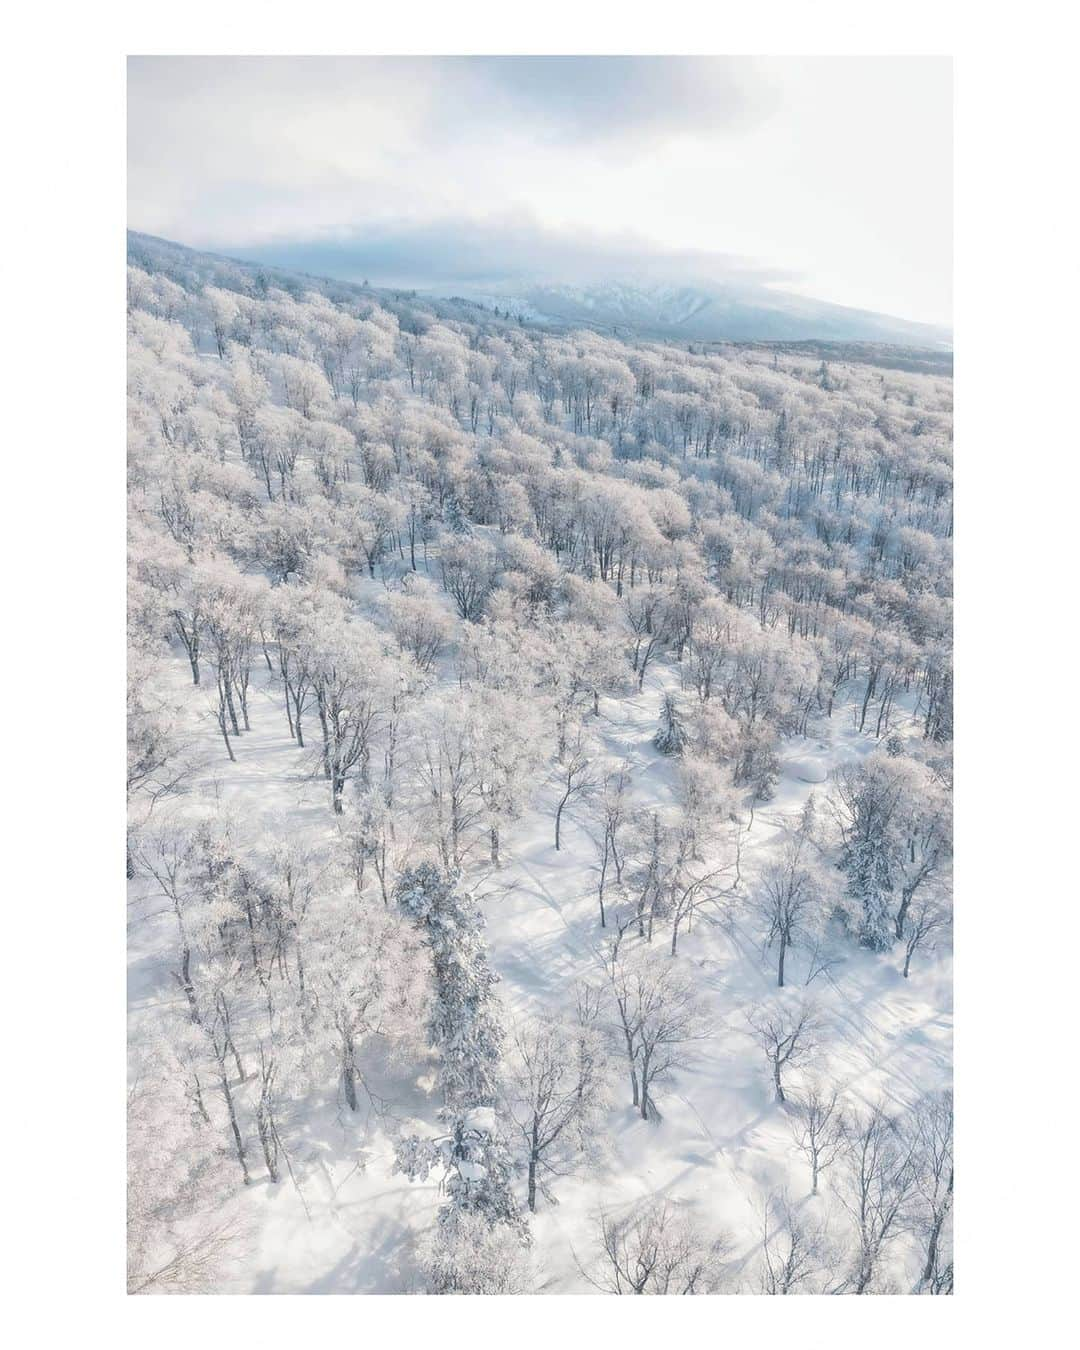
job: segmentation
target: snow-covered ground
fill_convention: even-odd
[[[532,1223],[538,1290],[559,1293],[593,1292],[581,1269],[593,1261],[596,1215],[660,1193],[691,1207],[704,1230],[729,1240],[731,1287],[751,1290],[766,1201],[784,1193],[795,1207],[812,1206],[824,1220],[835,1206],[827,1175],[819,1198],[809,1198],[809,1170],[792,1142],[788,1106],[776,1103],[764,1057],[746,1022],[746,1011],[775,993],[775,967],[744,903],[697,915],[674,959],[690,972],[709,1013],[709,1036],[694,1045],[689,1064],[656,1092],[660,1120],[645,1122],[630,1104],[628,1086],[617,1059],[599,1160],[555,1184],[556,1206],[542,1201]],[[393,1172],[393,1138],[404,1127],[432,1131],[438,1106],[430,1061],[381,1058],[378,1043],[366,1049],[365,1077],[387,1109],[346,1112],[332,1094],[304,1103],[302,1146],[294,1150],[295,1178],[275,1186],[259,1179],[226,1206],[240,1213],[248,1235],[222,1289],[253,1293],[394,1293],[413,1288],[408,1244],[431,1226],[440,1198],[435,1182],[414,1183]],[[582,981],[599,982],[606,933],[598,926],[594,851],[585,814],[571,805],[563,826],[563,848],[554,850],[554,783],[541,786],[528,812],[503,835],[501,869],[474,868],[488,923],[486,933],[506,1012],[560,1015],[572,1010]],[[902,1105],[949,1085],[951,1070],[951,968],[947,951],[925,955],[903,980],[896,954],[876,955],[847,942],[840,959],[806,986],[806,954],[797,949],[790,956],[788,999],[812,998],[820,1023],[813,1073],[835,1080],[852,1103]],[[277,820],[329,841],[335,829],[324,786],[288,734],[278,691],[261,670],[252,694],[252,730],[239,740],[235,765],[225,758],[206,691],[193,687],[179,655],[170,665],[168,694],[202,765],[174,810],[195,813],[217,802],[254,835],[272,834]],[[878,744],[853,730],[850,706],[837,707],[832,719],[814,723],[811,736],[784,742],[781,778],[772,801],[755,809],[742,858],[749,878],[776,849],[812,791],[824,792],[829,771]],[[664,689],[675,687],[675,671],[661,664],[632,697],[603,699],[587,720],[612,763],[628,762],[636,801],[661,810],[675,801],[675,766],[652,746]],[[163,1004],[179,997],[171,974],[173,919],[145,878],[131,882],[129,997],[133,1051],[151,1039]],[[910,1290],[917,1276],[917,1252],[900,1241],[889,1249],[890,1274],[898,1291]]]

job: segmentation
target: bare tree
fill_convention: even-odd
[[[800,1003],[791,1010],[777,1003],[750,1011],[747,1020],[755,1033],[770,1065],[777,1102],[784,1103],[786,1099],[782,1082],[783,1070],[806,1060],[814,1048],[813,1040],[817,1025],[812,1006]]]
[[[555,813],[555,849],[560,851],[561,827],[562,815],[568,804],[592,790],[596,782],[587,743],[579,736],[558,767],[557,776],[558,789],[560,794]]]
[[[651,1095],[655,1085],[674,1069],[686,1065],[689,1044],[707,1035],[702,1008],[696,998],[691,984],[677,968],[640,951],[627,957],[621,950],[621,936],[613,945],[607,962],[607,972],[617,1013],[619,1029],[626,1051],[631,1082],[633,1105],[638,1108],[643,1119],[657,1115]]]
[[[610,872],[614,871],[616,885],[621,884],[624,855],[623,835],[628,813],[629,767],[625,764],[606,775],[596,798],[595,820],[599,827],[595,841],[598,860],[597,892],[601,927],[606,927],[605,895]]]
[[[915,1183],[918,1226],[924,1237],[926,1251],[919,1286],[933,1293],[952,1293],[952,1257],[947,1240],[953,1197],[953,1098],[951,1090],[937,1096],[927,1096],[916,1106],[914,1116]]]
[[[856,1233],[856,1260],[851,1279],[852,1292],[862,1295],[867,1293],[874,1279],[882,1252],[902,1232],[915,1181],[911,1142],[903,1137],[895,1122],[878,1106],[854,1123],[849,1131],[842,1181],[838,1189],[840,1201],[853,1219]]]
[[[133,1295],[142,1294],[220,1292],[219,1283],[224,1272],[236,1266],[247,1231],[239,1215],[232,1215],[206,1231],[178,1240],[168,1256],[152,1269],[141,1268],[130,1258],[136,1243],[129,1237],[129,1261],[126,1292]]]
[[[900,903],[894,917],[895,933],[898,940],[904,940],[907,915],[913,900],[920,889],[937,880],[941,873],[948,871],[952,840],[952,809],[951,794],[942,784],[931,779],[919,783],[920,791],[910,793],[905,798],[898,813],[897,883],[900,893]]]
[[[834,1163],[844,1147],[846,1127],[837,1087],[825,1088],[815,1082],[805,1093],[791,1122],[794,1139],[811,1169],[812,1182],[811,1195],[818,1195],[820,1175]]]
[[[905,944],[905,957],[902,971],[904,978],[908,978],[912,958],[917,950],[929,948],[932,944],[934,934],[947,926],[950,917],[944,907],[931,896],[925,896],[906,911],[902,934]]]
[[[766,1202],[763,1220],[761,1277],[761,1291],[768,1296],[784,1296],[810,1292],[805,1287],[820,1271],[824,1263],[820,1230],[805,1221],[785,1195]],[[770,1210],[775,1210],[775,1219],[770,1223]]]
[[[225,992],[219,989],[216,995],[212,1019],[202,1024],[212,1054],[217,1081],[226,1109],[232,1139],[245,1186],[251,1183],[246,1144],[239,1126],[236,1101],[230,1077],[229,1055],[234,1059],[240,1082],[244,1079],[243,1070],[232,1039],[230,1010]]]
[[[582,1149],[589,1116],[596,1108],[603,1066],[594,1037],[585,1037],[566,1027],[540,1022],[516,1028],[512,1036],[513,1058],[507,1095],[509,1113],[523,1141],[526,1154],[528,1207],[535,1213],[537,1190],[552,1204],[557,1203],[544,1178],[565,1175]]]
[[[638,1204],[620,1220],[602,1212],[597,1223],[601,1254],[598,1273],[585,1276],[597,1288],[616,1295],[690,1295],[716,1293],[722,1279],[723,1263],[729,1246],[721,1236],[710,1240],[692,1221],[671,1202],[652,1197]]]
[[[708,906],[722,909],[724,903],[737,895],[740,885],[740,867],[741,843],[736,837],[734,860],[697,877],[679,870],[670,886],[669,915],[672,924],[671,955],[676,956],[678,940],[683,922],[689,932],[697,912]]]
[[[779,859],[768,866],[763,873],[756,903],[763,920],[767,925],[766,946],[777,945],[777,987],[785,985],[785,960],[788,949],[803,937],[818,907],[818,894],[811,871],[804,861],[805,836],[798,834],[788,841]]]

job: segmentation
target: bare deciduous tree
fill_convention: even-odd
[[[568,749],[563,761],[558,767],[556,775],[559,795],[555,816],[555,849],[560,850],[562,815],[570,802],[578,799],[593,789],[596,781],[588,743],[579,736],[572,747]]]
[[[910,964],[915,953],[920,948],[927,949],[932,945],[933,935],[946,927],[950,917],[941,902],[929,895],[923,897],[907,910],[903,923],[902,934],[905,945],[905,956],[902,972],[904,979],[909,977]]]
[[[783,1070],[806,1060],[814,1049],[814,1035],[817,1029],[817,1021],[812,1006],[801,1003],[790,1009],[779,1003],[753,1009],[746,1017],[758,1039],[769,1063],[777,1102],[784,1103],[786,1099],[782,1081]]]
[[[919,1286],[933,1293],[952,1293],[952,1254],[947,1240],[953,1200],[953,1098],[951,1090],[937,1096],[929,1096],[916,1105],[914,1117],[915,1183],[918,1227],[925,1240],[925,1255]]]
[[[826,1088],[814,1082],[806,1091],[791,1122],[794,1139],[811,1169],[811,1195],[818,1195],[820,1175],[835,1162],[845,1144],[845,1122],[837,1087]]]
[[[606,927],[607,918],[605,904],[605,897],[610,872],[614,869],[615,883],[621,885],[624,854],[623,834],[627,821],[628,811],[629,767],[625,764],[607,774],[596,797],[595,821],[598,828],[595,841],[598,863],[597,893],[600,913],[600,926]]]
[[[789,840],[779,859],[769,865],[762,874],[756,905],[764,922],[767,926],[766,946],[777,945],[777,987],[783,987],[785,982],[785,959],[789,948],[802,938],[818,907],[818,893],[811,870],[804,862],[805,837],[800,834]]]
[[[820,1227],[805,1219],[788,1201],[785,1195],[766,1203],[763,1221],[761,1274],[761,1291],[769,1296],[786,1296],[812,1291],[805,1287],[821,1270],[825,1261]],[[771,1220],[770,1210],[776,1211]]]
[[[721,1282],[727,1246],[724,1237],[709,1238],[670,1201],[653,1198],[640,1203],[621,1219],[602,1213],[597,1224],[601,1257],[596,1273],[586,1276],[595,1287],[616,1295],[696,1295],[716,1292]]]
[[[644,1119],[657,1115],[651,1095],[654,1085],[675,1068],[686,1064],[689,1044],[707,1035],[703,1011],[686,976],[663,958],[651,958],[641,949],[629,955],[623,951],[621,935],[612,945],[607,962],[607,973],[617,1013],[619,1031],[626,1050],[634,1105]]]
[[[856,1238],[856,1257],[850,1283],[854,1294],[866,1294],[874,1280],[882,1253],[902,1230],[915,1182],[911,1142],[902,1135],[895,1122],[878,1106],[850,1127],[839,1194],[840,1201],[854,1221]]]
[[[552,1204],[558,1203],[544,1179],[566,1174],[583,1148],[590,1115],[595,1112],[602,1083],[603,1064],[595,1037],[586,1037],[570,1028],[544,1023],[516,1027],[512,1037],[513,1057],[507,1096],[509,1113],[525,1145],[528,1207],[535,1213],[537,1190]]]

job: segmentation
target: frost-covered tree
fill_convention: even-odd
[[[462,1213],[452,1226],[437,1224],[421,1240],[417,1255],[418,1264],[423,1274],[426,1293],[437,1295],[521,1295],[534,1293],[536,1277],[529,1249],[513,1229],[505,1226],[492,1227],[479,1215]]]
[[[311,678],[322,735],[321,768],[330,788],[332,808],[336,815],[342,813],[345,787],[355,769],[362,783],[368,783],[375,734],[388,711],[395,688],[393,658],[375,628],[361,620],[353,620],[321,633],[311,654]]]
[[[555,828],[554,843],[555,849],[559,851],[561,844],[561,826],[564,812],[571,802],[578,800],[592,791],[596,785],[595,749],[587,738],[579,734],[564,753],[555,771],[556,789]]]
[[[447,1196],[439,1222],[451,1236],[464,1216],[481,1220],[490,1228],[505,1226],[525,1245],[529,1241],[527,1224],[520,1213],[512,1185],[513,1157],[499,1116],[492,1107],[474,1107],[461,1112],[448,1111],[443,1114],[446,1132],[432,1139],[411,1136],[398,1141],[395,1168],[412,1180],[425,1180],[434,1169],[440,1172],[440,1188]]]
[[[526,1244],[529,1232],[520,1214],[511,1183],[513,1163],[504,1125],[496,1110],[503,1032],[493,988],[496,977],[490,970],[481,934],[483,922],[475,901],[459,891],[453,878],[427,863],[403,873],[396,894],[400,911],[418,927],[431,954],[434,986],[428,1036],[439,1057],[439,1080],[445,1105],[441,1115],[446,1131],[434,1140],[411,1136],[398,1140],[395,1166],[411,1179],[424,1179],[434,1168],[441,1171],[441,1185],[447,1196],[439,1221],[447,1243],[457,1242],[460,1219],[479,1219],[490,1227],[504,1226]]]
[[[848,877],[848,891],[861,907],[860,939],[873,950],[886,951],[903,934],[908,910],[916,896],[946,880],[951,836],[951,815],[947,792],[929,771],[906,757],[876,753],[860,763],[839,769],[835,777],[834,807],[841,831],[842,848],[839,865]]]
[[[905,979],[909,977],[912,960],[917,950],[932,949],[935,941],[934,935],[947,927],[950,920],[949,912],[942,902],[931,896],[924,896],[906,913],[901,934],[904,950],[904,961],[901,973]]]
[[[920,1289],[933,1294],[952,1294],[953,1278],[953,1262],[951,1240],[954,1176],[953,1147],[953,1101],[951,1090],[938,1095],[929,1095],[916,1104],[911,1130],[914,1140],[914,1154],[916,1225],[924,1241],[924,1256],[920,1278]]]
[[[670,693],[665,693],[660,718],[660,725],[652,742],[662,754],[675,756],[681,754],[687,743],[688,735],[681,718],[675,699]]]
[[[395,895],[401,911],[418,926],[431,953],[434,989],[429,1025],[429,1040],[440,1057],[439,1082],[446,1106],[452,1110],[488,1107],[497,1101],[504,1031],[494,987],[498,977],[489,967],[483,934],[484,919],[475,900],[460,890],[454,877],[426,862],[402,872]]]
[[[423,674],[431,674],[453,635],[453,625],[443,607],[421,578],[415,578],[414,583],[401,593],[390,596],[387,603],[392,631],[402,649],[410,654]]]

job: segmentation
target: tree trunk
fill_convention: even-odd
[[[218,720],[220,728],[230,761],[236,763],[236,758],[232,748],[227,726],[224,703],[219,698],[219,705]]]
[[[530,1212],[536,1213],[536,1176],[538,1157],[538,1128],[536,1118],[534,1114],[531,1136],[531,1145],[528,1166],[528,1205]]]
[[[257,1127],[264,1158],[271,1183],[278,1183],[279,1175],[276,1164],[275,1147],[272,1134],[272,1127],[268,1120],[265,1106],[260,1104],[257,1116]]]
[[[629,1071],[632,1089],[632,1103],[635,1107],[639,1105],[639,1088],[633,1044],[630,1034],[624,1030],[629,1063]]]
[[[922,1276],[922,1283],[930,1281],[933,1276],[936,1265],[936,1255],[941,1231],[948,1212],[949,1204],[948,1199],[935,1215],[930,1234],[927,1250],[927,1255]],[[947,1190],[947,1197],[951,1197],[953,1189],[953,1177],[951,1172]]]
[[[226,677],[224,683],[225,700],[234,734],[239,736],[240,732],[239,722],[236,711],[231,680]]]
[[[342,1080],[345,1099],[350,1110],[354,1112],[358,1109],[358,1102],[356,1090],[355,1073],[354,1046],[351,1036],[346,1035],[343,1044],[342,1067]]]
[[[915,891],[915,887],[903,888],[901,902],[894,919],[895,935],[898,941],[904,937],[903,929],[907,914]]]
[[[224,1064],[223,1058],[219,1056],[219,1076],[223,1094],[226,1104],[232,1133],[238,1159],[241,1167],[244,1185],[249,1185],[251,1180],[248,1169],[245,1150],[236,1117],[234,1104]]]

